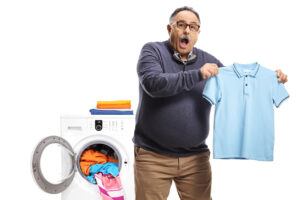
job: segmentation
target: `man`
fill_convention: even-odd
[[[135,176],[136,200],[163,200],[167,199],[172,181],[174,180],[180,198],[184,200],[211,200],[211,168],[209,160],[210,153],[205,141],[209,132],[209,117],[211,106],[201,95],[207,78],[214,76],[219,72],[218,68],[223,66],[221,62],[211,55],[194,47],[200,32],[200,21],[198,13],[188,7],[183,7],[175,10],[171,16],[167,29],[170,37],[168,41],[147,43],[142,49],[139,59],[137,68],[139,79],[139,104],[136,117],[136,125],[134,138],[135,148]],[[278,70],[279,81],[286,82],[288,77]]]

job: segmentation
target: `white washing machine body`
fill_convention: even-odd
[[[33,155],[32,164],[33,174],[36,181],[40,188],[49,193],[61,193],[61,200],[82,200],[82,199],[97,200],[101,199],[99,190],[97,185],[89,182],[81,170],[80,165],[80,158],[82,153],[91,146],[100,144],[108,146],[113,150],[119,161],[119,176],[120,176],[124,192],[124,196],[126,200],[134,200],[134,179],[133,168],[134,156],[132,138],[135,124],[133,115],[101,115],[79,116],[73,116],[67,115],[61,117],[61,137],[55,136],[48,137],[42,140],[36,148]],[[62,180],[58,183],[53,183],[47,180],[45,175],[41,167],[41,156],[45,148],[49,145],[54,143],[57,143],[65,147],[66,150],[61,152],[61,162],[59,159],[58,165],[61,165],[62,171],[68,171],[67,175],[62,175]],[[65,162],[68,160],[72,160],[69,162]]]

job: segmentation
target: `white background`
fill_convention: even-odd
[[[235,62],[248,63],[257,61],[264,66],[274,70],[280,69],[289,76],[289,81],[285,85],[291,97],[275,112],[275,162],[220,160],[211,160],[213,175],[212,193],[214,200],[259,200],[280,199],[299,200],[300,161],[299,150],[300,133],[299,128],[299,66],[300,33],[299,24],[300,15],[297,1],[228,1],[165,1],[103,1],[53,0],[49,1],[35,0],[1,0],[0,5],[0,89],[1,95],[0,111],[1,123],[0,130],[1,166],[1,199],[24,199],[51,200],[60,199],[60,195],[52,195],[42,192],[34,182],[31,175],[30,161],[32,151],[39,140],[52,134],[59,135],[59,115],[64,114],[88,114],[89,109],[95,107],[97,100],[109,100],[132,99],[132,108],[136,109],[138,101],[138,81],[136,73],[136,66],[141,47],[145,43],[151,41],[162,41],[168,39],[166,26],[170,15],[177,7],[189,5],[199,12],[201,20],[201,32],[196,46],[216,56],[225,66]],[[178,199],[175,187],[171,189],[169,200]],[[212,128],[207,143],[212,149]]]

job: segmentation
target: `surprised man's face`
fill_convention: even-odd
[[[197,41],[200,30],[198,29],[197,31],[197,29],[199,25],[199,21],[197,17],[194,13],[190,11],[185,10],[180,12],[173,18],[172,24],[169,24],[167,27],[170,38],[170,42],[172,47],[178,52],[179,52],[182,57],[186,59],[188,54],[191,52],[194,46]],[[186,24],[190,25],[191,26],[186,26]]]

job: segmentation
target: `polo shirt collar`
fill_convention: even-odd
[[[259,67],[260,66],[258,62],[253,62],[255,63],[245,64],[233,63],[233,68],[237,76],[240,78],[247,75],[254,77],[256,77],[257,73],[258,73]],[[246,72],[246,70],[251,70],[250,72]]]

